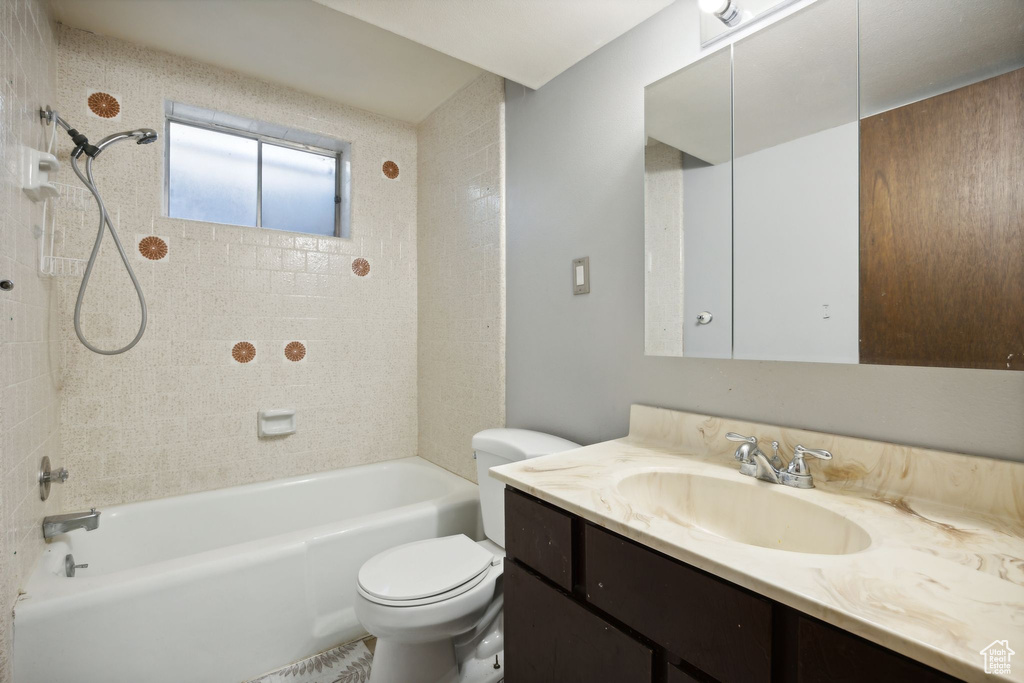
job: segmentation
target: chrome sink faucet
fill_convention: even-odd
[[[772,441],[773,455],[769,458],[759,447],[757,438],[753,436],[746,436],[731,432],[725,434],[728,440],[742,443],[736,450],[734,456],[741,463],[739,473],[772,483],[806,489],[814,487],[812,476],[805,461],[806,456],[830,461],[833,457],[829,451],[818,449],[808,449],[801,445],[797,445],[789,465],[785,466],[779,454],[779,442]]]
[[[55,536],[66,533],[74,529],[83,528],[88,531],[98,529],[100,512],[93,508],[88,512],[80,512],[43,517],[43,539],[49,539]]]

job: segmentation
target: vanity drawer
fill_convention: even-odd
[[[513,561],[505,559],[504,582],[506,598],[504,605],[505,651],[505,682],[512,683],[592,683],[605,681],[619,683],[651,683],[653,663],[652,650],[601,618]]]
[[[701,683],[701,682],[682,669],[672,664],[668,664],[666,679],[667,683]]]
[[[857,636],[801,615],[797,621],[797,636],[795,645],[797,649],[797,683],[859,683],[865,681],[899,681],[903,683],[950,683],[959,680]]]
[[[723,683],[767,683],[771,680],[772,608],[771,602],[597,527],[587,524],[585,532],[585,589],[587,601]]]
[[[567,591],[572,592],[572,517],[567,513],[511,488],[505,488],[505,546],[507,556],[526,565]]]

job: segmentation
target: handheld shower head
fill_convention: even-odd
[[[97,145],[98,150],[97,154],[110,145],[119,141],[129,139],[133,139],[140,145],[152,143],[157,140],[158,136],[157,132],[151,129],[143,128],[114,134],[102,139]]]
[[[158,139],[158,134],[154,129],[145,128],[122,132],[111,135],[103,139],[95,146],[89,144],[87,137],[76,130],[54,111],[48,107],[40,110],[40,116],[46,123],[58,125],[66,131],[76,145],[72,155],[77,160],[83,153],[94,158],[107,146],[124,139],[135,139],[137,144],[141,145],[153,143]]]
[[[106,355],[115,355],[123,353],[134,347],[141,340],[147,325],[147,307],[141,286],[134,272],[127,254],[105,207],[93,175],[93,161],[104,148],[120,140],[133,139],[139,144],[147,144],[157,141],[158,135],[155,130],[145,128],[122,132],[106,137],[95,146],[90,144],[87,137],[73,128],[53,110],[47,107],[40,111],[40,116],[46,124],[65,129],[76,146],[70,155],[72,169],[93,196],[99,209],[100,221],[95,242],[80,285],[73,318],[75,331],[82,344],[95,353]],[[137,294],[141,316],[140,326],[134,338],[123,347],[111,350],[100,349],[88,341],[81,328],[81,310],[86,291],[101,245],[104,233],[108,229]],[[87,156],[85,172],[77,164],[83,153]]]

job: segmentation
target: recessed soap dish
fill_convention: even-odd
[[[276,410],[262,410],[258,412],[258,435],[260,438],[282,436],[296,433],[296,411],[293,409],[278,409]]]

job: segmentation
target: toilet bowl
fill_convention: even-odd
[[[365,630],[378,638],[369,683],[495,683],[504,677],[502,628],[504,536],[503,485],[487,476],[491,466],[577,448],[578,444],[546,434],[518,429],[493,429],[478,433],[472,440],[477,466],[483,527],[487,540],[475,541],[462,534],[404,544],[379,553],[361,567],[358,578],[356,613]]]

